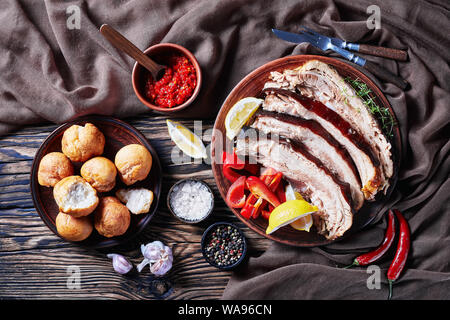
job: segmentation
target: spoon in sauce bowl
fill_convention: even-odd
[[[124,52],[135,60],[149,71],[155,80],[159,80],[164,74],[166,67],[155,62],[146,55],[132,43],[116,30],[112,27],[104,23],[100,28],[100,33],[113,45],[118,49]]]

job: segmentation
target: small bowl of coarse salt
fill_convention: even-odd
[[[207,218],[213,210],[214,206],[214,198],[212,190],[205,182],[196,179],[188,178],[179,181],[172,186],[168,193],[167,200],[167,205],[172,214],[180,220],[186,223],[197,223]]]

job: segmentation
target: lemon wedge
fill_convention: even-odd
[[[257,110],[264,100],[253,97],[247,97],[238,101],[229,111],[226,116],[225,121],[226,136],[231,140],[236,137],[244,125],[252,116]]]
[[[310,204],[304,200],[288,200],[275,208],[270,215],[269,222],[268,226],[266,230],[266,234],[270,234],[282,227],[292,223],[297,220],[310,214],[317,211],[318,209],[317,207]]]
[[[313,223],[312,215],[308,213],[308,215],[302,217],[294,221],[295,222],[290,223],[290,226],[297,230],[301,231],[305,231],[309,232],[311,227]],[[304,200],[300,193],[294,190],[293,187],[289,184],[287,184],[285,191],[286,196],[286,200]]]
[[[179,123],[171,120],[166,120],[167,125],[170,138],[184,153],[193,158],[207,158],[207,154],[206,149],[201,139],[190,130],[186,127]]]
[[[288,183],[285,189],[286,200],[304,200],[300,193],[294,190],[292,186],[289,184]]]
[[[291,223],[290,226],[295,229],[300,231],[304,231],[309,232],[311,227],[313,223],[312,215],[310,214],[307,215]]]

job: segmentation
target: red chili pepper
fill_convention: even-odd
[[[244,191],[245,193],[246,180],[246,176],[242,176],[236,180],[230,187],[228,190],[226,197],[226,203],[233,208],[242,208],[245,204],[246,197]]]
[[[389,210],[388,226],[386,230],[384,239],[381,245],[374,250],[367,253],[361,255],[354,259],[353,263],[345,268],[348,268],[354,266],[365,266],[370,264],[374,262],[383,256],[388,250],[393,242],[396,233],[395,228],[395,217],[393,211]]]
[[[399,210],[393,209],[394,212],[399,222],[399,237],[396,254],[389,268],[387,273],[387,277],[389,285],[389,294],[388,299],[391,299],[392,295],[392,285],[398,278],[404,268],[407,258],[410,247],[410,232],[409,228],[408,223]]]
[[[270,190],[266,184],[257,177],[253,176],[251,176],[247,178],[246,182],[247,186],[251,193],[252,193],[258,197],[258,198],[262,198],[267,201],[275,207],[276,207],[281,204],[274,192]]]

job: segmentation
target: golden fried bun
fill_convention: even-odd
[[[74,170],[73,166],[71,162],[63,153],[59,152],[52,152],[45,155],[41,160],[39,164],[38,173],[38,183],[43,186],[50,187],[54,187],[55,184],[65,177],[70,176],[74,174]]]
[[[118,151],[115,157],[115,164],[118,171],[120,179],[127,185],[131,185],[138,181],[144,180],[148,175],[152,166],[152,157],[149,151],[143,146],[139,144],[131,144],[126,146],[125,146]]]
[[[64,238],[70,241],[80,241],[84,240],[89,237],[93,230],[93,224],[90,217],[85,217],[75,218],[68,214],[60,212],[57,216],[55,221],[57,230],[59,234]]]
[[[99,201],[96,190],[85,180],[79,176],[70,176],[63,179],[56,184],[53,190],[54,198],[61,212],[69,214],[74,217],[79,217],[89,215],[97,206]]]
[[[82,177],[89,183],[99,192],[107,192],[114,188],[116,181],[117,170],[113,162],[105,157],[94,157],[84,163],[81,168],[80,172]]]
[[[109,237],[118,236],[124,234],[127,230],[130,224],[130,213],[126,206],[121,203],[117,198],[111,196],[107,197],[101,198],[100,202],[97,208],[94,213],[94,226],[97,231],[102,235],[109,238]]]
[[[77,162],[83,162],[95,156],[99,156],[103,153],[105,142],[105,137],[101,131],[91,123],[86,123],[85,126],[73,125],[64,132],[61,143],[62,145],[62,152],[71,160]]]

